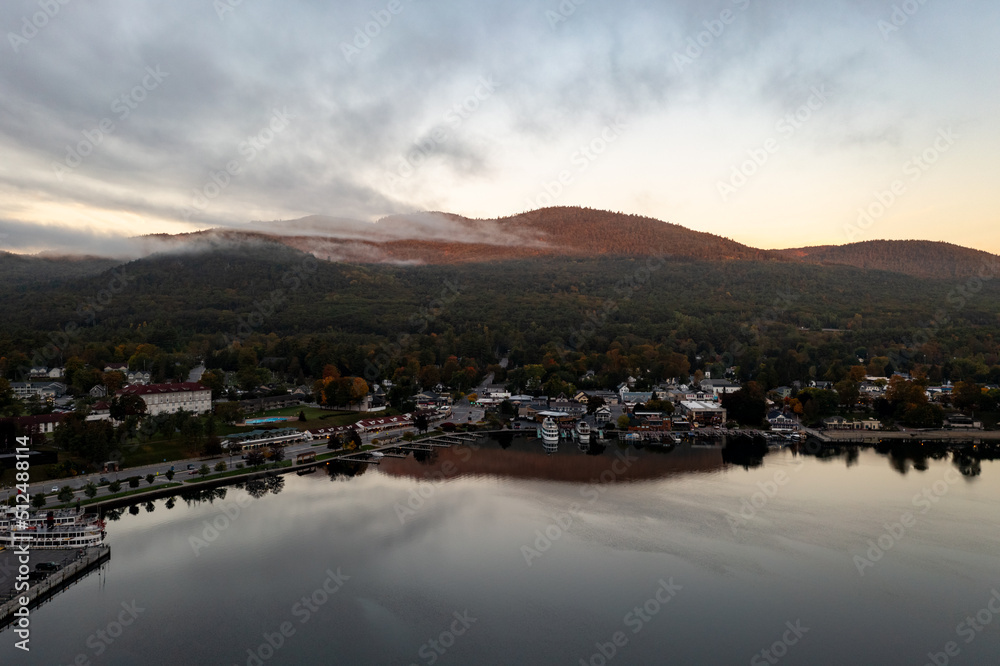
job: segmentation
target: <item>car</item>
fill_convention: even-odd
[[[35,566],[36,571],[45,572],[53,572],[59,570],[59,565],[55,562],[43,562],[39,563]]]
[[[60,490],[58,486],[53,486],[51,490],[51,492],[59,492],[59,490]]]
[[[189,475],[196,475],[198,474],[198,470],[192,469],[189,471]]]
[[[101,477],[99,480],[98,484],[101,485],[109,484],[111,482],[105,477]]]
[[[188,464],[187,467],[188,470],[192,470],[195,469],[193,464]]]

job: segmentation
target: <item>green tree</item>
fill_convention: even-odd
[[[84,488],[84,492],[87,497],[91,498],[95,497],[98,491],[98,486],[92,482],[88,482]]]
[[[108,485],[108,489],[110,493],[114,494],[120,492],[122,488],[121,481],[115,480]]]
[[[198,470],[198,474],[203,478],[211,473],[211,469],[207,464],[203,464]]]
[[[43,492],[38,494],[34,495],[32,499],[32,504],[36,509],[40,509],[45,506],[46,502],[46,498]]]
[[[128,478],[128,483],[130,488],[138,488],[140,484],[140,476],[133,476]]]
[[[631,425],[631,420],[627,414],[623,414],[617,418],[617,426],[619,430],[628,430]]]
[[[214,466],[214,470],[217,472],[225,472],[227,468],[227,465],[225,461],[220,461]]]
[[[74,495],[74,491],[71,487],[67,485],[62,487],[59,492],[57,496],[60,502],[68,502],[72,500]]]
[[[145,478],[148,484],[151,485],[155,482],[156,478],[155,474],[150,473],[148,474],[147,474]]]
[[[169,469],[165,474],[166,477],[168,481],[170,481],[174,478],[175,474],[174,470],[173,469]]]

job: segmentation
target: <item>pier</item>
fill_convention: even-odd
[[[102,546],[87,549],[42,580],[31,586],[26,592],[15,592],[16,565],[17,559],[13,550],[2,551],[5,565],[15,563],[13,567],[5,566],[4,582],[9,582],[9,589],[4,589],[4,601],[0,607],[0,631],[16,619],[14,614],[21,606],[20,597],[28,597],[28,609],[34,609],[85,576],[91,571],[99,567],[110,559],[110,547]],[[31,563],[59,558],[60,553],[64,559],[67,551],[57,551],[37,549],[31,551]]]

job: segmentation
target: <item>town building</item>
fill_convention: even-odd
[[[211,390],[201,384],[193,383],[174,383],[168,384],[131,385],[119,390],[118,395],[136,395],[144,401],[148,415],[153,416],[163,413],[174,413],[182,410],[198,414],[210,412],[212,408],[211,397]]]

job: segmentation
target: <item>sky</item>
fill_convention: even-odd
[[[1000,4],[992,0],[829,0],[825,2],[746,0],[647,2],[584,0],[290,0],[4,0],[0,13],[0,250],[114,253],[124,237],[222,227],[287,230],[286,221],[317,215],[371,222],[390,214],[439,211],[490,219],[552,205],[582,206],[645,215],[768,249],[886,239],[938,239],[1000,254],[998,166],[1000,150]]]

